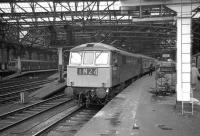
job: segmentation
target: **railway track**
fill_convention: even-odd
[[[30,131],[32,136],[39,136],[58,135],[63,135],[72,136],[76,134],[80,129],[86,123],[96,114],[98,110],[96,109],[85,109],[84,106],[78,106],[76,105],[72,107],[55,116],[53,121],[47,125],[45,124],[48,124],[44,122],[45,125],[42,125],[42,124],[36,128]],[[59,116],[61,118],[58,118]],[[30,134],[25,134],[28,135]],[[58,117],[56,117],[57,115]],[[43,126],[45,127],[42,127]]]
[[[18,85],[22,83],[28,83],[40,80],[43,80],[45,78],[31,79],[22,79],[24,80],[16,78],[17,79],[9,81],[1,83],[0,84],[1,88],[4,87],[10,86],[13,85]]]
[[[6,86],[14,84],[20,83],[23,82],[21,83],[28,82],[32,82],[33,81],[45,79],[53,74],[54,73],[43,74],[45,75],[39,75],[35,77],[36,76],[32,73],[31,75],[27,74],[29,75],[24,75],[21,77],[14,78],[7,80],[0,80],[0,86],[3,87],[1,86]]]
[[[42,84],[53,81],[54,80],[56,79],[43,79],[45,80],[41,80],[28,83],[30,82],[26,83],[25,83],[9,86],[1,87],[0,90],[0,94],[2,94],[2,93],[14,90],[22,88],[29,87]]]
[[[20,93],[23,92],[28,92],[29,93],[34,91],[40,88],[41,88],[41,86],[37,86],[35,87],[30,88],[26,89],[20,90],[14,92],[10,92],[5,94],[1,94],[0,97],[0,105],[3,104],[7,103],[8,102],[16,101],[20,99]]]
[[[60,95],[34,104],[15,110],[1,115],[0,116],[0,133],[1,133],[6,130],[10,129],[10,128],[15,126],[28,120],[40,114],[48,111],[59,106],[72,101],[72,99],[66,98],[65,95]]]
[[[41,85],[46,84],[44,83],[48,83],[55,80],[56,79],[51,79],[49,80],[45,80],[33,82],[26,84],[19,86],[21,85],[16,85],[9,87],[3,87],[3,90],[1,87],[0,92],[0,104],[4,104],[8,102],[12,102],[18,100],[19,100],[20,96],[20,93],[23,92],[27,92],[29,93],[34,91],[42,87]]]

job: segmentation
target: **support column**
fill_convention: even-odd
[[[2,65],[1,66],[2,70],[5,70],[6,69],[7,55],[7,50],[8,49],[4,48],[1,50],[2,58]]]
[[[6,60],[6,69],[8,69],[9,59],[10,58],[9,53],[10,48],[8,46],[6,49],[6,55],[7,53]]]
[[[20,73],[21,73],[21,57],[19,55],[17,58],[17,72]]]
[[[190,78],[191,64],[190,66],[191,60],[191,17],[183,17],[183,16],[177,18],[177,70],[177,90],[180,90],[178,91],[177,92],[177,100],[180,101],[190,101],[191,95],[190,97],[191,91],[191,85]]]
[[[0,48],[0,70],[2,70],[3,57],[2,48]]]
[[[61,46],[59,49],[58,47],[58,63],[59,77],[59,82],[64,82],[63,73],[63,54]]]
[[[181,4],[177,5],[173,5],[169,6],[168,7],[177,12],[177,84],[176,88],[177,94],[177,101],[179,101],[186,102],[191,101],[191,78],[190,80],[191,64],[191,28],[192,22],[191,24],[192,16],[192,10],[194,7],[190,4]]]

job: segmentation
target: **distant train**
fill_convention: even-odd
[[[57,64],[58,66],[57,62],[48,61],[38,60],[21,60],[21,70],[24,71],[40,70],[55,69],[57,69]],[[11,61],[10,61],[8,65],[8,69],[12,71],[17,71],[18,60],[17,62],[17,60],[13,60]]]
[[[132,79],[143,75],[144,74],[149,72],[149,67],[151,63],[155,67],[155,59],[153,58],[138,54],[129,53],[125,51],[121,50],[109,45],[101,43],[86,43],[88,44],[83,44],[73,48],[70,51],[69,63],[67,66],[67,86],[66,90],[65,90],[67,94],[76,98],[80,101],[84,100],[87,104],[91,103],[100,104],[105,104],[106,101],[117,93],[116,88],[123,86],[127,81],[131,81]]]

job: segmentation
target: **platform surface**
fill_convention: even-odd
[[[195,107],[194,115],[192,117],[190,114],[182,115],[180,110],[176,108],[176,96],[156,96],[151,92],[155,85],[155,80],[154,76],[146,76],[140,79],[133,83],[122,92],[113,99],[86,124],[75,136],[191,136],[200,136],[200,112],[199,107]]]
[[[2,80],[8,80],[14,78],[18,78],[16,77],[22,76],[26,74],[32,73],[36,73],[39,72],[37,73],[42,72],[55,71],[58,69],[49,69],[47,70],[38,70],[28,71],[24,71],[20,73],[17,73],[17,72],[13,74],[6,77],[2,78]]]
[[[48,83],[42,86],[44,87],[41,88],[29,95],[29,97],[32,97],[42,99],[49,96],[50,95],[57,92],[58,91],[63,88],[66,87],[66,82],[60,83],[59,84],[58,80],[55,80],[55,81]]]
[[[48,77],[48,79],[52,79],[59,78],[59,72],[56,73]],[[68,73],[66,72],[68,71],[65,71],[64,70],[63,75]]]

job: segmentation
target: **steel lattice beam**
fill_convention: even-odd
[[[10,2],[10,6],[11,10],[10,12],[4,12],[4,9],[0,9],[1,12],[0,15],[1,20],[8,23],[12,25],[16,25],[18,21],[19,26],[20,25],[46,25],[50,24],[49,25],[53,24],[58,25],[62,24],[62,20],[64,22],[72,23],[77,22],[82,24],[83,26],[84,24],[93,22],[99,24],[103,22],[109,23],[117,22],[124,23],[126,24],[131,22],[132,21],[132,17],[136,17],[139,15],[137,15],[140,11],[136,9],[137,10],[129,10],[131,9],[121,11],[120,9],[116,10],[114,9],[116,5],[115,6],[116,1],[111,0],[113,1],[104,2],[102,6],[102,1],[93,1],[81,2],[75,1],[71,2],[67,2],[61,3],[64,1],[54,1],[51,4],[52,1],[45,0],[44,3],[48,4],[48,7],[44,7],[39,1],[35,1],[27,2],[27,7],[29,4],[29,6],[28,10],[26,6],[26,8],[20,7],[20,3],[16,1],[14,2]],[[154,8],[149,8],[149,12],[153,13],[157,17],[162,16],[174,16],[175,14],[167,9],[161,6]],[[38,8],[41,8],[42,12],[38,12]],[[146,13],[147,8],[142,8]],[[16,11],[20,9],[22,11]],[[63,8],[62,12],[60,9],[62,9]],[[162,8],[162,10],[160,9],[158,8]],[[124,22],[122,21],[125,20]]]
[[[169,41],[172,46],[176,35],[176,27],[174,27],[173,20],[165,20],[157,22],[151,22],[153,21],[142,23],[138,22],[133,22],[133,18],[142,18],[161,17],[159,18],[168,17],[172,17],[176,15],[175,13],[165,7],[161,5],[157,5],[149,7],[137,7],[134,9],[129,9],[121,11],[120,8],[116,9],[116,3],[119,2],[114,0],[97,1],[99,0],[92,1],[88,0],[84,1],[49,0],[13,0],[9,2],[10,11],[8,12],[1,7],[0,10],[0,19],[11,26],[17,26],[18,31],[22,36],[19,43],[29,46],[40,46],[46,47],[58,45],[62,45],[66,47],[66,48],[70,48],[76,45],[86,42],[94,41],[98,42],[102,41],[106,43],[112,44],[130,50],[141,51],[140,48],[143,48],[146,44],[151,45],[155,45],[158,49],[167,47],[164,45],[169,45]],[[62,28],[66,25],[70,25],[74,28],[73,33],[76,40],[73,46],[67,43],[67,32]],[[52,26],[55,28],[55,32],[49,31],[47,27]],[[29,8],[23,7],[22,4],[24,1]],[[52,35],[54,35],[54,41],[49,40]],[[0,3],[5,3],[9,1],[0,1]],[[23,31],[27,31],[28,33],[24,35]],[[162,42],[162,46],[158,45]],[[169,39],[173,39],[170,42]],[[120,45],[126,45],[123,47]],[[148,48],[144,48],[146,50]]]

